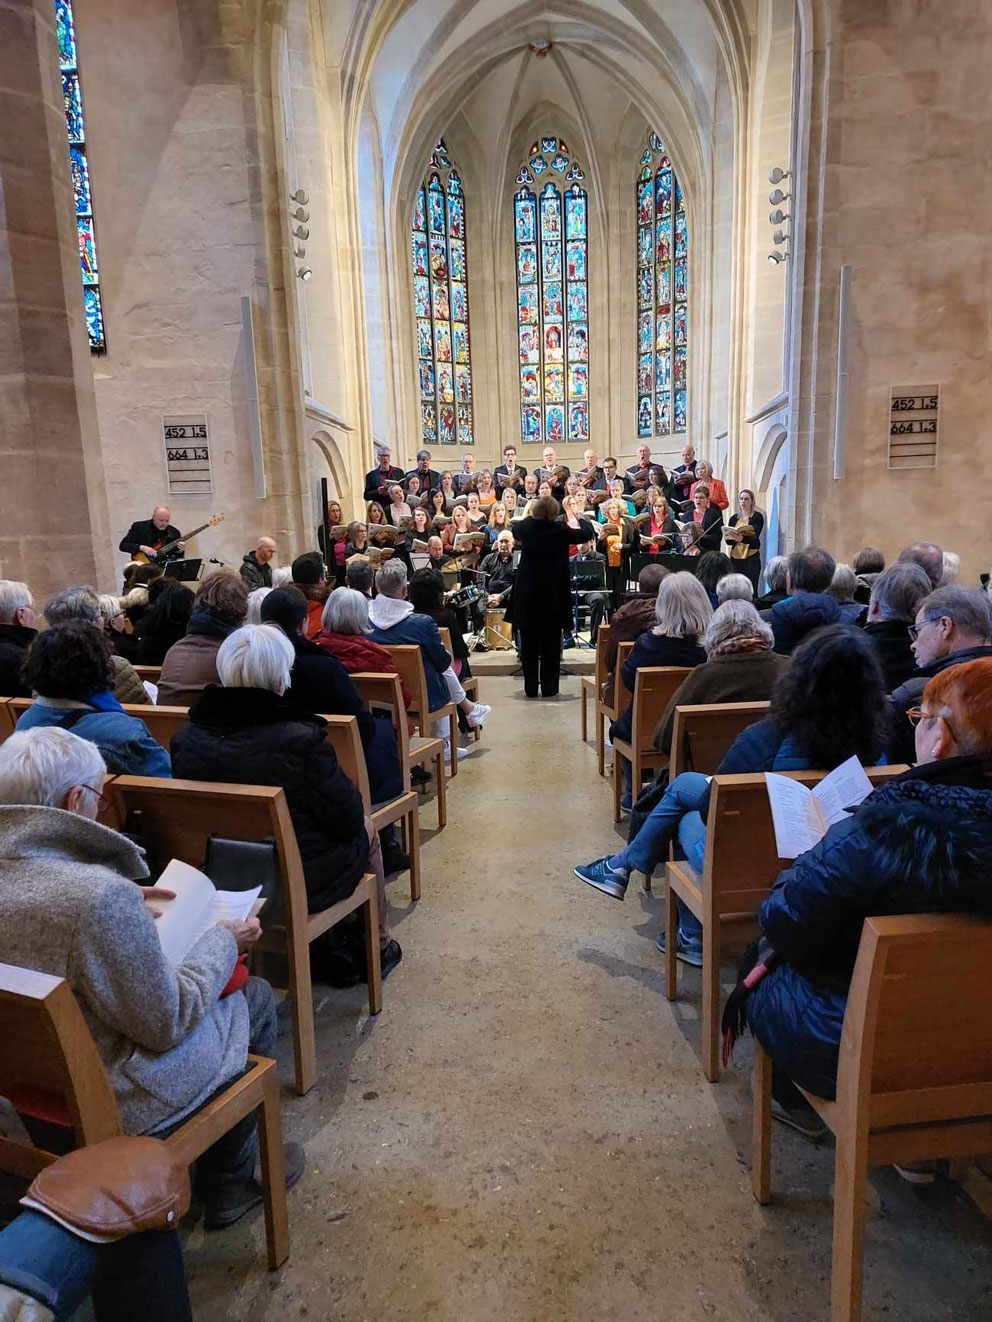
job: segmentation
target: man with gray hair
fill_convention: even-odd
[[[921,541],[911,544],[902,550],[898,558],[901,563],[907,561],[919,564],[927,574],[933,588],[937,588],[940,584],[944,570],[944,559],[942,549],[934,543]]]
[[[930,579],[920,565],[910,561],[898,561],[887,569],[874,574],[864,632],[875,648],[885,676],[887,689],[891,692],[913,676],[916,665],[908,627],[915,621],[918,608],[931,591]]]
[[[787,558],[781,555],[777,555],[768,560],[765,566],[764,575],[765,593],[755,601],[756,608],[760,611],[768,610],[789,595],[787,584]]]
[[[42,612],[49,627],[73,620],[80,620],[91,624],[102,633],[103,621],[99,598],[94,589],[88,586],[74,586],[58,592],[46,602]],[[115,673],[114,697],[122,704],[142,705],[150,703],[149,695],[130,662],[115,652],[112,657]]]
[[[828,592],[836,567],[834,559],[825,549],[810,545],[789,555],[787,562],[787,587],[790,594],[764,614],[763,618],[771,625],[775,639],[775,652],[789,656],[804,638],[812,631],[823,626],[843,622],[839,606]]]
[[[344,585],[361,593],[367,598],[371,598],[374,574],[371,566],[368,561],[353,558],[347,562]]]
[[[979,658],[992,657],[992,603],[984,591],[951,586],[932,591],[919,605],[914,623],[909,629],[917,669],[914,675],[893,692],[894,725],[890,761],[915,761],[914,731],[908,714],[917,708],[927,681],[949,667]]]
[[[36,621],[31,592],[23,582],[0,579],[0,697],[27,697],[31,694],[21,678],[21,670],[28,648],[37,634]]]

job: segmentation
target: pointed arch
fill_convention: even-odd
[[[637,430],[639,437],[664,436],[686,432],[688,409],[688,366],[689,344],[688,303],[689,237],[684,196],[664,141],[653,131],[640,158],[635,194],[637,234]]]

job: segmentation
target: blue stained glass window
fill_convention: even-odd
[[[513,197],[518,311],[518,339],[522,439],[525,444],[553,444],[589,440],[588,404],[589,386],[588,287],[588,198],[578,181],[585,178],[564,141],[550,134],[534,143],[516,182],[525,184]],[[550,171],[536,193],[528,183]]]
[[[421,411],[421,436],[424,444],[470,445],[474,442],[466,247],[467,235],[465,198],[462,183],[442,139],[430,157],[429,173],[416,197],[411,242],[417,336],[418,381]]]
[[[637,427],[639,437],[664,436],[685,431],[687,423],[689,334],[687,321],[689,236],[683,195],[664,142],[653,132],[640,158],[635,186],[638,326],[637,337]]]
[[[54,0],[64,107],[69,144],[69,160],[75,210],[87,332],[91,350],[98,353],[106,351],[106,342],[90,178],[86,148],[85,120],[79,74],[75,30],[71,0]]]

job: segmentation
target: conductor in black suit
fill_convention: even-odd
[[[180,530],[171,524],[171,512],[168,507],[157,507],[153,512],[151,519],[134,522],[119,544],[119,549],[133,559],[137,554],[142,553],[150,560],[154,559],[157,553],[157,548],[171,542],[180,542],[167,558],[181,558],[183,551]]]
[[[366,474],[363,499],[366,503],[373,502],[378,503],[386,512],[390,501],[388,490],[391,485],[404,482],[404,470],[390,464],[391,454],[389,447],[382,447],[379,452],[380,459],[378,467]]]
[[[580,519],[575,529],[557,520],[561,509],[554,497],[542,497],[533,502],[529,516],[514,524],[514,535],[522,548],[507,616],[520,635],[525,695],[536,699],[539,690],[544,697],[556,696],[559,691],[562,633],[571,627],[572,610],[570,589],[569,546],[591,542],[596,535],[588,521]]]

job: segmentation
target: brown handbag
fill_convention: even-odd
[[[80,1236],[100,1242],[113,1241],[144,1231],[175,1229],[190,1205],[190,1184],[188,1170],[164,1141],[147,1137],[117,1137],[70,1152],[45,1169],[34,1180],[21,1204],[42,1212]]]

